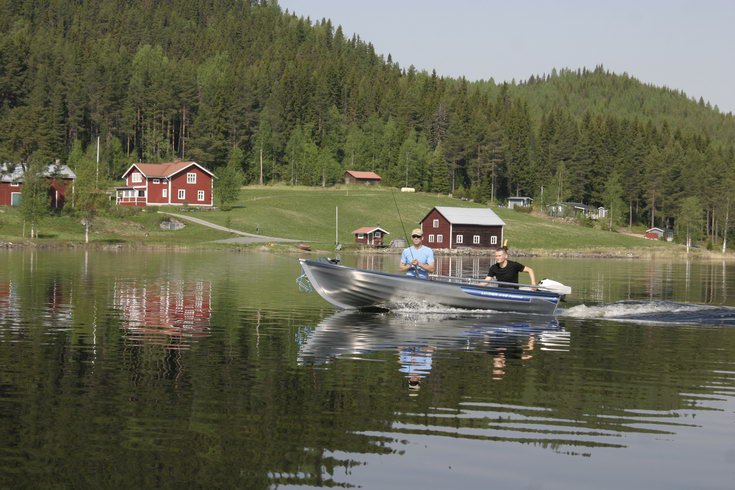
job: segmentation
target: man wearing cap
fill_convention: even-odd
[[[429,273],[434,273],[435,269],[434,256],[432,249],[422,244],[423,238],[423,233],[421,229],[417,228],[412,231],[411,236],[413,245],[404,250],[401,257],[400,270],[408,275],[424,279],[428,279]]]

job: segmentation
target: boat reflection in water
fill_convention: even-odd
[[[210,281],[200,281],[168,280],[160,282],[121,280],[116,283],[114,292],[115,304],[121,311],[123,326],[128,333],[127,338],[135,343],[149,343],[163,345],[170,349],[187,349],[192,339],[209,335],[212,286]]]
[[[550,350],[569,350],[569,333],[563,330],[555,318],[548,316],[504,314],[485,315],[451,314],[428,314],[424,312],[408,311],[381,313],[369,313],[349,310],[338,312],[326,318],[302,337],[298,361],[302,364],[319,364],[328,363],[339,357],[358,356],[372,352],[393,351],[397,353],[399,369],[406,379],[411,390],[418,389],[423,378],[430,374],[435,353],[439,350],[451,350],[484,351],[493,356],[493,379],[502,379],[507,362],[511,359],[529,360],[535,349]]]

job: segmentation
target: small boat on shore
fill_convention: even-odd
[[[393,308],[416,304],[421,304],[454,308],[552,315],[565,294],[571,294],[571,288],[557,282],[545,279],[536,286],[491,281],[484,286],[480,280],[436,275],[430,276],[429,280],[418,279],[411,276],[366,270],[344,266],[329,260],[317,260],[299,259],[304,274],[313,288],[324,300],[341,309]]]

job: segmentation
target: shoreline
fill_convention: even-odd
[[[230,247],[211,246],[211,242],[200,245],[125,243],[87,243],[67,242],[39,243],[26,241],[18,242],[0,241],[0,249],[13,250],[25,250],[30,249],[53,250],[132,251],[172,251],[176,252],[205,251],[233,253],[263,252],[281,254],[303,254],[321,256],[340,254],[354,255],[358,254],[373,255],[399,255],[403,249],[379,248],[347,248],[337,251],[333,249],[317,249],[310,251],[302,250],[295,245],[272,242],[253,243],[244,246]],[[684,249],[669,250],[638,248],[621,249],[617,248],[608,249],[567,249],[563,250],[523,249],[510,250],[513,257],[532,257],[578,259],[641,259],[712,260],[735,261],[735,252],[722,253],[699,248],[691,250],[688,255]],[[495,249],[464,249],[433,249],[437,256],[491,256]]]

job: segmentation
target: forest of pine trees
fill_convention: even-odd
[[[50,162],[58,157],[75,168],[100,136],[102,154],[100,170],[108,183],[116,181],[132,161],[194,160],[215,171],[238,167],[248,183],[259,183],[261,154],[263,159],[263,182],[321,186],[337,183],[345,169],[376,171],[387,185],[466,196],[486,202],[517,195],[534,196],[536,206],[570,200],[612,208],[618,225],[635,222],[662,227],[679,219],[702,224],[702,231],[715,240],[724,235],[735,185],[735,118],[702,101],[689,100],[682,92],[648,86],[625,74],[613,75],[600,66],[593,70],[563,70],[518,83],[472,82],[398,66],[390,57],[377,54],[371,44],[356,37],[348,38],[327,20],[313,22],[285,12],[273,1],[212,0],[128,1],[119,0],[38,2],[30,0],[0,0],[0,12],[0,161]]]

